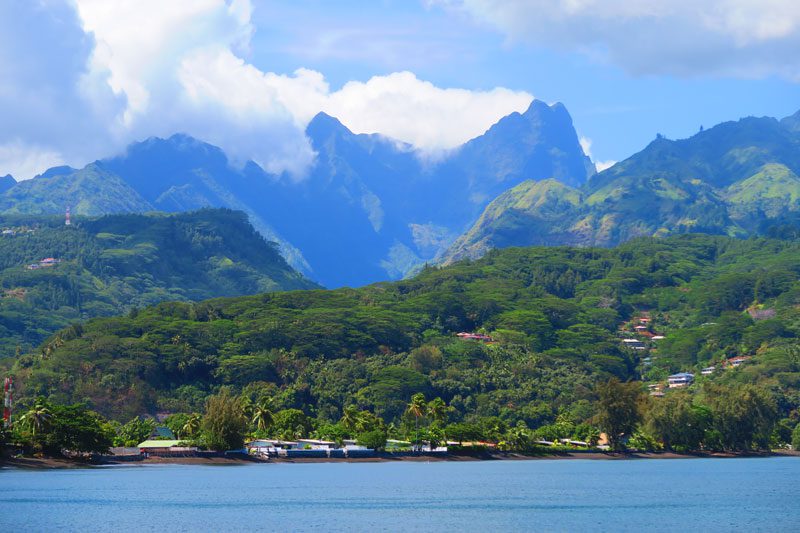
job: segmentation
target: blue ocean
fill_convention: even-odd
[[[41,471],[0,469],[0,531],[111,531],[115,532],[246,531],[722,531],[800,531],[800,458],[769,458],[642,460],[536,460],[528,461],[264,464],[233,466],[164,465],[123,466]]]

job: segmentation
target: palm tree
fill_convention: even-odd
[[[242,414],[247,418],[251,418],[253,414],[254,410],[254,403],[249,396],[242,395],[240,398],[240,402],[241,410]]]
[[[427,413],[432,421],[440,425],[444,425],[445,420],[447,413],[447,406],[443,400],[439,397],[438,397],[427,403]]]
[[[189,417],[181,429],[182,434],[190,437],[194,435],[200,429],[201,423],[201,418],[199,414],[195,413],[189,416]]]
[[[258,431],[266,431],[268,427],[272,425],[273,421],[273,413],[271,407],[271,401],[267,398],[262,398],[252,407],[252,422]]]
[[[25,413],[20,418],[20,423],[29,428],[32,434],[32,439],[35,443],[37,432],[45,431],[49,426],[50,420],[52,417],[52,413],[46,401],[40,397],[35,402],[33,406]]]
[[[419,419],[426,414],[426,403],[424,394],[420,393],[417,393],[412,396],[411,401],[408,405],[406,411],[406,415],[414,416],[415,420],[415,431],[416,435],[415,442],[419,445]]]
[[[341,425],[350,433],[352,438],[356,435],[352,434],[356,431],[359,420],[360,412],[356,405],[351,404],[344,408],[342,417],[340,420]]]

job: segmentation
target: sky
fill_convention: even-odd
[[[747,116],[788,116],[800,108],[800,2],[792,0],[375,0],[371,2],[304,0],[286,2],[259,0],[1,0],[0,5],[0,171],[25,180],[59,163],[79,167],[93,160],[122,152],[131,141],[183,132],[224,148],[234,165],[253,159],[268,170],[301,179],[316,156],[303,132],[318,111],[330,113],[356,133],[379,133],[413,144],[421,155],[444,153],[483,132],[504,115],[526,109],[533,98],[565,104],[586,149],[601,169],[634,154],[659,134],[682,139],[714,124]]]

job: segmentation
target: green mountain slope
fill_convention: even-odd
[[[96,319],[58,333],[33,353],[18,358],[13,371],[22,399],[44,394],[60,402],[82,399],[107,415],[123,419],[146,412],[201,410],[205,398],[224,384],[255,398],[265,395],[273,398],[273,409],[300,409],[321,422],[338,420],[345,406],[353,404],[399,424],[412,393],[442,397],[450,407],[450,421],[492,417],[511,426],[521,422],[531,427],[554,421],[559,414],[582,423],[591,417],[596,384],[609,378],[663,380],[669,372],[698,369],[737,355],[753,356],[754,374],[726,373],[726,377],[768,384],[787,414],[800,405],[800,360],[796,357],[800,327],[800,243],[782,241],[686,235],[659,239],[639,239],[615,248],[513,248],[492,251],[480,260],[424,270],[412,280],[330,291],[301,291],[186,303],[163,303],[124,317]],[[625,348],[629,320],[646,312],[651,318],[650,330],[664,335],[666,344],[641,352]],[[495,338],[490,344],[457,338],[455,332],[482,331]]]
[[[198,300],[220,296],[230,296],[278,290],[305,289],[316,287],[288,266],[274,247],[253,230],[243,213],[224,210],[203,210],[184,214],[110,215],[97,218],[73,217],[73,226],[65,226],[62,217],[2,216],[0,224],[4,229],[0,242],[0,357],[13,355],[18,347],[29,349],[57,330],[79,319],[119,314],[133,308],[168,300]],[[41,261],[52,257],[52,262]]]
[[[566,244],[610,246],[638,236],[659,236],[676,233],[695,232],[741,236],[757,234],[786,218],[796,217],[800,211],[800,137],[791,118],[780,122],[770,118],[748,118],[722,124],[684,140],[672,141],[660,137],[639,153],[595,176],[578,190],[564,186],[541,194],[538,185],[529,182],[521,184],[498,197],[470,230],[456,241],[441,259],[446,263],[465,257],[477,257],[492,247]],[[526,196],[537,196],[537,201],[522,206],[513,199]]]
[[[726,189],[725,196],[731,207],[731,215],[735,220],[744,221],[750,218],[765,217],[774,218],[779,216],[788,210],[797,210],[800,205],[800,177],[784,165],[780,164],[766,164],[752,176],[736,183]]]
[[[92,216],[111,213],[142,212],[154,210],[153,206],[140,196],[134,189],[113,173],[107,172],[93,163],[81,170],[76,171],[67,167],[53,169],[41,177],[20,182],[0,196],[0,212],[7,214],[42,214],[63,213],[69,205],[73,214]]]
[[[582,201],[580,192],[554,180],[545,180],[538,182],[528,180],[505,192],[492,201],[472,228],[455,242],[451,248],[450,262],[464,258],[480,257],[492,248],[506,248],[522,241],[530,245],[542,245],[556,240],[563,244],[571,244],[572,241],[579,242],[566,231],[557,234],[555,228],[565,227],[575,215]]]

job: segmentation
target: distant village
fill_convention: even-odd
[[[5,227],[0,232],[0,236],[7,237],[13,237],[19,235],[34,233],[37,229],[36,227],[28,226],[15,226],[13,227]],[[57,265],[62,262],[60,258],[48,257],[24,266],[28,270],[36,270],[44,268],[49,268]],[[68,206],[65,213],[64,226],[72,226],[70,209]]]
[[[153,457],[200,457],[224,455],[246,455],[260,460],[281,459],[344,459],[415,455],[442,456],[447,455],[450,448],[476,447],[491,450],[498,448],[496,443],[483,441],[469,442],[447,441],[444,446],[431,446],[427,444],[414,445],[409,441],[387,439],[384,449],[380,451],[366,447],[353,439],[345,439],[340,442],[318,439],[301,439],[291,440],[269,439],[257,439],[246,442],[243,449],[224,452],[204,451],[186,441],[177,439],[171,430],[165,426],[155,426],[149,438],[134,447],[115,447],[110,449],[111,453],[116,459],[132,461],[141,460]],[[538,440],[534,443],[546,447],[557,447],[576,451],[592,448],[597,450],[606,451],[610,449],[605,435],[601,434],[600,440],[597,444],[564,438],[556,442]]]
[[[630,321],[623,324],[620,328],[620,333],[624,347],[635,352],[643,353],[645,356],[640,359],[641,363],[644,368],[650,367],[658,356],[657,343],[666,337],[658,332],[655,324],[648,312],[641,312]],[[695,382],[695,374],[685,371],[667,376],[666,380],[648,384],[649,395],[655,397],[663,397],[665,388],[670,389],[676,389],[688,387]],[[721,365],[721,369],[730,369],[739,367],[752,356],[736,356],[727,358]],[[717,366],[713,365],[701,369],[701,375],[705,376],[710,375],[717,371]],[[775,314],[770,314],[768,311],[763,314],[765,319]],[[646,381],[643,375],[642,380]]]

